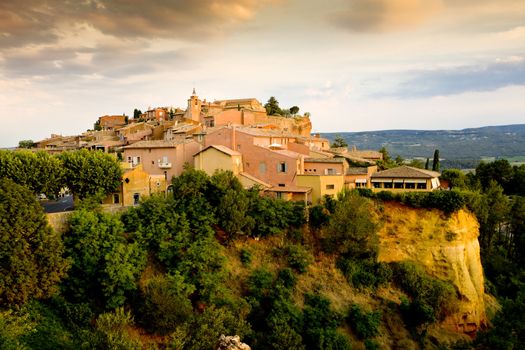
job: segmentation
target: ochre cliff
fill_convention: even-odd
[[[384,224],[379,233],[380,244],[378,260],[386,262],[412,261],[424,268],[428,274],[434,277],[452,282],[458,293],[459,304],[456,311],[446,317],[442,325],[447,329],[457,332],[471,333],[487,323],[484,299],[484,284],[483,271],[480,259],[480,249],[478,240],[479,230],[479,225],[474,215],[463,210],[447,215],[438,210],[410,208],[397,203],[385,203],[383,214]]]
[[[297,134],[308,137],[311,133],[312,125],[309,116],[299,117],[289,117],[291,118],[276,116],[268,116],[268,123],[278,126],[280,130],[285,130],[290,133]]]

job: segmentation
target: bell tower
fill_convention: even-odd
[[[193,90],[192,94],[188,100],[188,103],[184,118],[193,120],[194,121],[201,122],[201,118],[200,118],[202,106],[202,102],[198,97],[196,93],[195,88],[193,88]]]

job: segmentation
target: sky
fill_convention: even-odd
[[[132,115],[134,107],[143,110],[158,106],[185,107],[194,87],[202,100],[255,97],[264,103],[274,95],[283,109],[298,105],[301,113],[310,112],[314,132],[344,132],[392,129],[458,129],[481,126],[525,123],[525,0],[158,0],[0,0],[0,147],[16,146],[23,139],[40,140],[53,134],[74,135],[91,128],[99,116],[110,114]]]

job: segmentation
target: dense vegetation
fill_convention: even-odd
[[[519,181],[524,169],[510,167],[508,174],[495,170],[505,168],[505,164],[481,164],[472,176],[450,170],[444,173],[454,190],[420,194],[395,195],[389,192],[343,191],[337,198],[325,197],[321,203],[308,208],[301,204],[260,196],[258,189],[245,190],[231,172],[218,172],[212,176],[189,168],[173,181],[173,191],[166,197],[154,196],[119,214],[106,213],[90,200],[83,201],[69,217],[69,229],[60,236],[48,227],[34,195],[43,189],[28,171],[24,176],[21,158],[37,163],[43,155],[23,152],[18,157],[0,155],[8,170],[17,165],[21,173],[3,171],[0,183],[0,259],[3,278],[0,282],[0,349],[139,349],[143,348],[212,349],[221,334],[238,335],[254,349],[350,349],[353,345],[379,349],[381,333],[397,324],[407,329],[397,344],[401,347],[428,344],[427,329],[453,310],[458,294],[449,282],[432,278],[412,262],[386,264],[377,262],[379,224],[376,218],[381,201],[398,200],[415,207],[437,207],[448,213],[466,206],[476,214],[480,223],[482,258],[488,280],[487,289],[502,301],[502,310],[494,319],[494,327],[479,335],[475,342],[455,345],[483,349],[517,349],[524,343],[525,275],[521,267],[525,261],[525,201]],[[358,295],[346,306],[337,305],[317,281],[307,283],[311,269],[318,271],[322,263],[335,265],[347,286]],[[99,192],[96,184],[85,185],[93,178],[78,178],[62,169],[56,177],[69,184],[73,177],[86,197]],[[48,158],[72,169],[98,157],[83,153]],[[363,303],[363,295],[372,295],[385,288],[400,296],[400,302]],[[108,179],[100,172],[100,183],[111,183],[112,171]],[[260,247],[265,247],[266,257],[261,261]],[[103,167],[111,163],[104,158],[99,164]]]

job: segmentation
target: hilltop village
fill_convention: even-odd
[[[163,107],[151,108],[144,113],[135,113],[133,118],[123,115],[103,115],[96,121],[94,129],[77,136],[54,135],[36,143],[36,148],[51,153],[80,149],[98,150],[113,154],[121,160],[124,171],[121,188],[104,200],[104,204],[134,205],[138,203],[140,198],[156,193],[169,191],[172,177],[180,175],[188,164],[211,175],[218,170],[232,171],[246,189],[257,185],[266,196],[315,204],[325,195],[334,196],[344,188],[358,188],[387,189],[397,191],[430,191],[439,187],[439,173],[405,166],[378,172],[377,161],[382,160],[383,154],[377,151],[350,149],[346,147],[331,148],[329,140],[311,133],[312,127],[309,115],[269,115],[266,108],[255,98],[207,101],[199,98],[194,89],[185,109]]]

